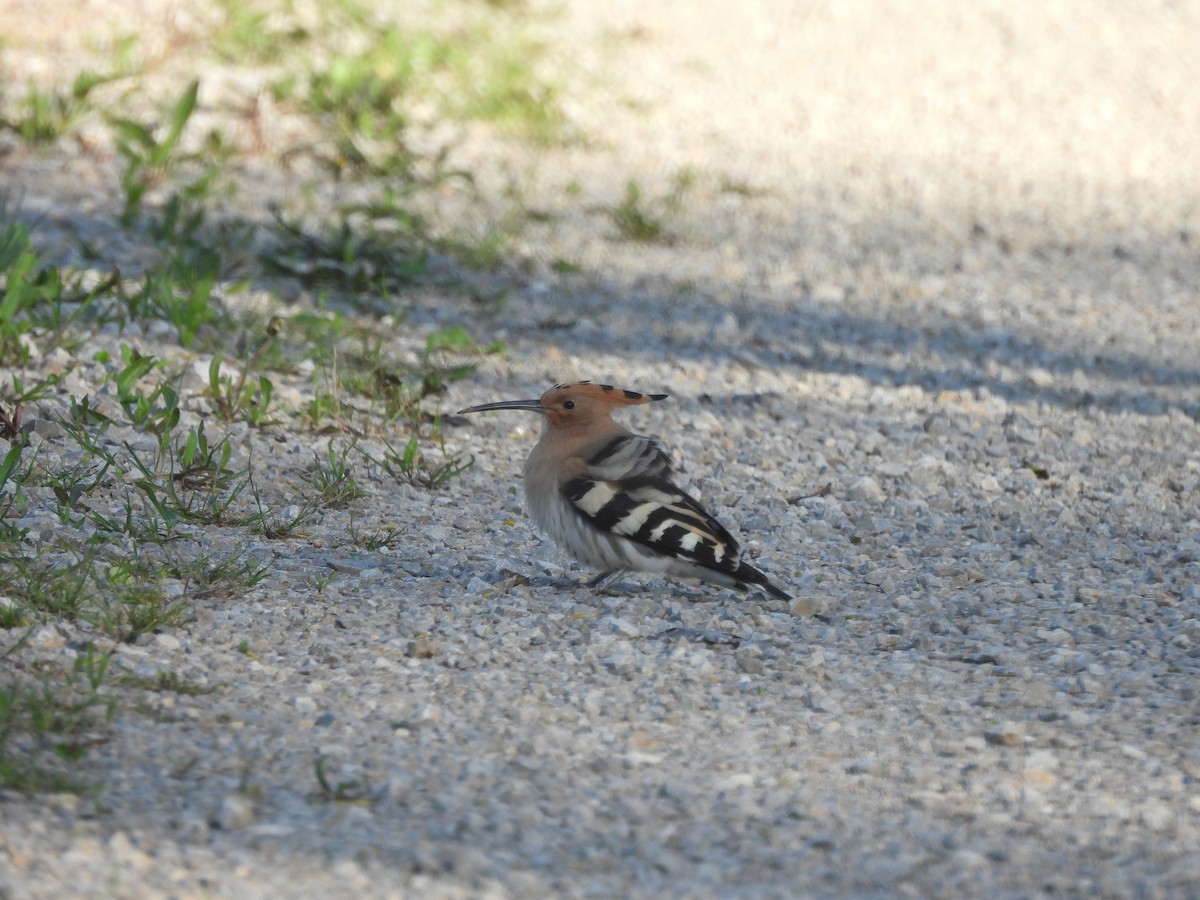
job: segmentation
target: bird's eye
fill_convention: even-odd
[[[573,400],[567,400],[563,402],[563,409],[568,410],[574,409],[576,404]]]

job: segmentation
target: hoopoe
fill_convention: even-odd
[[[585,381],[554,386],[538,399],[488,403],[461,410],[460,414],[497,410],[528,410],[544,415],[543,431],[524,466],[524,491],[528,510],[542,531],[581,562],[602,572],[591,584],[604,583],[621,571],[636,571],[699,579],[741,591],[760,587],[781,600],[792,599],[761,572],[741,559],[738,541],[693,498],[672,483],[672,463],[660,441],[632,433],[610,416],[616,408],[664,400],[668,394],[644,394]]]

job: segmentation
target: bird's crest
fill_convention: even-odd
[[[617,388],[606,384],[594,384],[588,380],[570,384],[557,384],[542,396],[541,401],[544,406],[552,408],[559,402],[570,397],[580,397],[598,400],[610,406],[623,406],[641,404],[667,399],[668,394],[644,394],[639,392]]]

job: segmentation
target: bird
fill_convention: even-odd
[[[582,563],[601,572],[589,585],[605,587],[621,572],[659,573],[678,578],[693,578],[743,592],[759,587],[780,601],[793,599],[758,569],[741,559],[739,542],[700,503],[673,482],[673,463],[661,441],[631,432],[613,419],[612,412],[620,408],[665,400],[668,394],[646,394],[588,381],[553,386],[537,399],[487,403],[460,410],[459,415],[496,410],[526,410],[543,416],[542,435],[524,464],[523,483],[527,509],[542,532]]]

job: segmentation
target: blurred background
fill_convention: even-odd
[[[355,294],[377,275],[376,295],[416,281],[439,259],[484,295],[533,287],[629,289],[639,283],[679,296],[697,288],[721,303],[734,293],[766,303],[808,301],[879,315],[898,307],[924,311],[946,294],[970,297],[969,323],[1035,329],[1041,303],[1077,307],[1096,344],[1133,340],[1142,354],[1180,337],[1171,314],[1147,323],[1121,304],[1089,316],[1088,301],[1100,291],[1167,310],[1186,301],[1196,283],[1196,185],[1200,183],[1199,14],[1193,4],[1090,2],[952,4],[751,2],[733,12],[723,5],[450,0],[410,3],[175,0],[8,0],[0,6],[0,171],[12,209],[42,221],[34,240],[58,261],[145,268],[173,242],[205,243],[220,257],[216,278],[288,276],[282,294]]]

